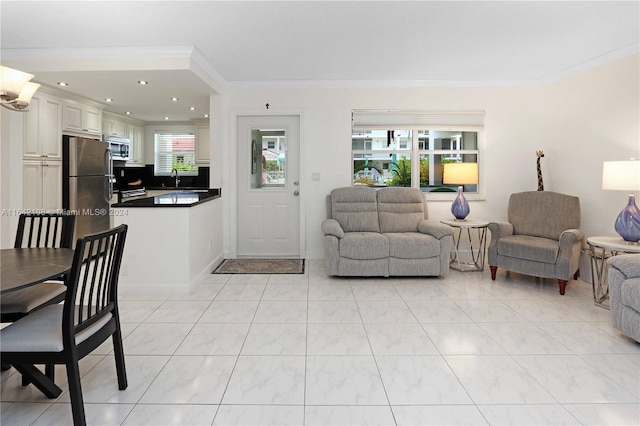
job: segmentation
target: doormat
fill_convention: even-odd
[[[304,274],[304,259],[226,259],[211,273],[218,274]]]

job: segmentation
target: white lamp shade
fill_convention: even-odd
[[[478,163],[445,163],[444,167],[443,184],[455,184],[459,185],[466,184],[478,184]]]
[[[35,83],[31,82],[27,82],[23,87],[17,100],[19,102],[29,104],[33,96],[40,86],[40,84]]]
[[[19,95],[24,85],[35,76],[34,75],[3,66],[0,66],[0,91],[4,92],[8,94],[12,94],[14,100]]]
[[[640,160],[631,160],[627,161],[608,161],[603,163],[603,171],[602,188],[606,190],[615,190],[636,191],[640,190]]]

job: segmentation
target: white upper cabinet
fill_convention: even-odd
[[[108,113],[104,113],[102,120],[103,135],[108,136],[127,137],[127,124],[122,120],[118,117]]]
[[[127,164],[144,165],[144,126],[140,125],[128,124],[126,125],[127,133],[127,137],[130,141],[130,151],[131,149],[129,160],[128,159]]]
[[[75,134],[97,136],[101,137],[102,133],[102,111],[98,108],[73,101],[63,101],[63,112],[62,116],[63,122],[63,130]]]
[[[62,99],[43,93],[39,93],[33,97],[25,117],[25,137],[23,147],[23,155],[24,159],[37,159],[62,160],[62,155],[61,149],[62,143],[62,132],[61,128],[62,116]]]
[[[195,127],[196,149],[196,164],[200,164],[209,166],[210,162],[210,127],[209,118],[204,119],[192,119]]]

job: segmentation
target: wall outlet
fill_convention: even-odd
[[[312,173],[312,181],[320,181],[320,173]]]

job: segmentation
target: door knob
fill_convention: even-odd
[[[293,192],[294,197],[295,196],[299,196],[299,190],[298,192],[297,190]]]
[[[299,186],[299,181],[294,181],[293,184],[295,186]]]

